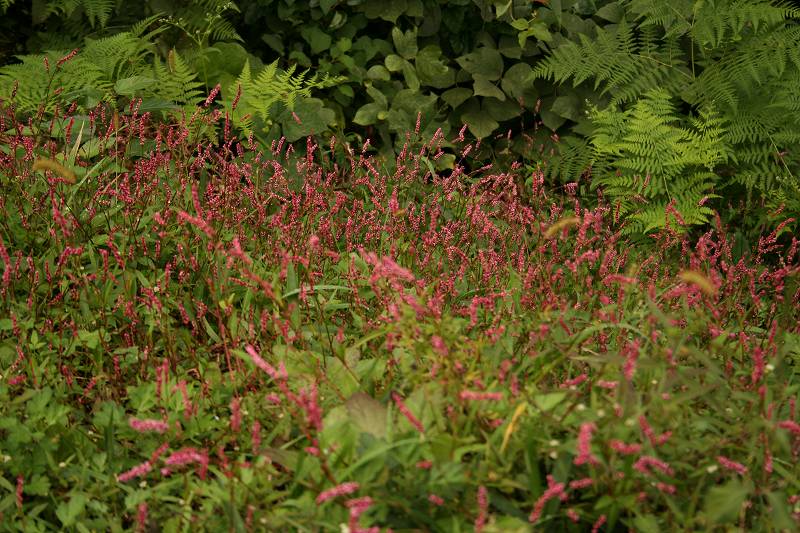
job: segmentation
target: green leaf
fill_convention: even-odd
[[[47,496],[51,488],[50,480],[45,476],[37,474],[29,481],[26,481],[24,485],[24,493],[34,495],[43,496]]]
[[[366,90],[368,95],[372,98],[374,102],[380,105],[384,108],[388,108],[388,101],[385,95],[379,90],[373,86],[368,86]]]
[[[394,27],[391,32],[392,38],[395,48],[399,55],[408,60],[413,59],[416,55],[418,51],[417,38],[417,33],[416,29],[403,32],[398,28]]]
[[[569,94],[567,95],[556,98],[550,110],[558,115],[576,122],[582,118],[580,112],[581,108],[581,104],[578,98],[575,94]]]
[[[552,36],[548,29],[547,25],[540,21],[538,21],[530,25],[527,31],[530,32],[530,35],[542,41],[548,42],[552,40]]]
[[[144,89],[146,89],[156,83],[156,79],[138,75],[118,80],[114,86],[114,90],[117,94],[125,96],[132,96]]]
[[[476,111],[469,111],[461,114],[461,121],[467,124],[470,131],[475,137],[480,139],[488,136],[499,127],[499,123],[487,114],[479,109]]]
[[[386,107],[373,102],[365,105],[358,109],[353,119],[355,123],[363,126],[375,124],[378,120],[378,114],[382,111],[387,111]]]
[[[75,524],[77,518],[83,513],[87,500],[86,496],[80,493],[76,493],[70,498],[69,502],[60,504],[56,510],[56,514],[64,527],[69,527]]]
[[[553,131],[557,130],[566,120],[565,118],[547,109],[542,109],[540,113],[544,124],[546,126]]]
[[[337,4],[339,0],[320,0],[319,4],[321,9],[322,9],[323,13],[327,15],[331,9],[333,7]]]
[[[473,95],[473,91],[470,89],[457,87],[446,91],[441,95],[441,99],[453,108],[456,108]]]
[[[234,82],[241,72],[248,58],[248,52],[240,43],[218,42],[214,46],[207,49],[204,55],[206,62],[205,68],[200,69],[200,74],[206,76],[205,81],[209,86],[213,86],[218,83],[225,87]],[[235,92],[235,84],[233,89]]]
[[[604,6],[597,10],[595,14],[598,17],[613,23],[618,23],[623,17],[625,13],[624,9],[617,1]]]
[[[297,101],[294,107],[294,112],[300,120],[300,125],[296,122],[290,113],[284,115],[282,122],[283,130],[284,135],[289,142],[293,142],[297,140],[313,134],[319,134],[327,130],[329,126],[335,122],[336,115],[334,111],[325,107],[322,100],[314,98],[306,98]]]
[[[790,531],[797,526],[791,515],[791,507],[787,500],[787,495],[783,492],[768,492],[766,495],[771,510],[772,526],[779,531]]]
[[[509,96],[515,99],[522,98],[526,92],[533,88],[533,82],[532,78],[533,72],[532,68],[526,63],[519,62],[511,66],[504,74],[501,82],[501,86],[504,92]]]
[[[388,69],[382,65],[374,65],[368,69],[367,74],[367,78],[372,80],[376,80],[389,81],[391,77],[390,73]]]
[[[495,17],[499,18],[506,14],[506,12],[510,9],[513,4],[513,0],[506,0],[508,1],[503,0],[503,1],[494,1],[495,9]]]
[[[415,62],[417,74],[422,85],[429,86],[441,89],[452,86],[455,82],[455,72],[447,66],[446,62],[441,57],[441,50],[438,46],[430,45],[422,49],[416,56]]]
[[[750,490],[740,480],[732,480],[723,485],[711,487],[705,499],[705,512],[708,522],[712,524],[719,524],[732,522],[738,517],[743,503],[749,494]]]
[[[478,96],[483,96],[492,97],[502,101],[506,98],[502,90],[490,81],[480,76],[475,76],[475,78],[473,86],[474,94]]]
[[[413,65],[406,60],[405,59],[402,66],[402,70],[407,87],[414,91],[418,91],[420,87],[420,83]]]
[[[516,19],[511,22],[511,26],[516,29],[520,31],[523,31],[527,29],[529,24],[529,21],[525,19]]]
[[[363,7],[364,13],[366,17],[372,19],[379,18],[390,22],[395,23],[398,17],[404,13],[408,7],[408,0],[369,0],[368,2],[364,2]]]
[[[381,403],[366,394],[361,392],[358,392],[349,397],[345,404],[350,418],[361,431],[368,433],[378,438],[384,438],[386,435],[387,423],[387,408]]]
[[[488,113],[491,117],[500,122],[514,118],[518,116],[522,113],[523,109],[518,102],[508,99],[503,101],[493,98],[485,98],[482,104],[484,111]]]
[[[331,36],[316,26],[304,26],[300,33],[303,39],[307,41],[311,48],[312,54],[318,54],[330,48],[332,41]]]
[[[399,132],[405,132],[413,129],[417,118],[417,114],[421,113],[426,125],[431,123],[427,119],[431,118],[435,112],[435,104],[438,98],[434,95],[425,95],[410,89],[404,89],[397,92],[392,99],[391,108],[387,115],[387,120],[392,131]]]
[[[396,72],[401,70],[406,61],[398,55],[392,54],[385,58],[384,62],[387,69],[392,72]]]
[[[634,527],[636,531],[643,533],[660,533],[660,529],[657,518],[653,515],[640,515],[635,518],[633,522]]]
[[[537,394],[534,398],[534,402],[539,409],[546,412],[551,411],[567,397],[567,392],[550,392],[552,393]]]
[[[504,68],[502,56],[496,49],[487,47],[481,47],[471,53],[467,54],[456,59],[459,65],[465,70],[474,76],[479,76],[487,80],[494,81],[500,79]]]

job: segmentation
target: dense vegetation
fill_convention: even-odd
[[[0,29],[0,264],[0,531],[222,531],[676,531],[699,530],[795,531],[800,525],[800,419],[796,406],[800,383],[800,241],[795,236],[800,209],[799,152],[800,10],[774,1],[705,1],[327,0],[156,1],[70,0],[31,3],[0,0]]]

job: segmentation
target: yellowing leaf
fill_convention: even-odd
[[[566,217],[558,221],[552,225],[544,232],[543,236],[547,239],[551,239],[557,236],[561,230],[567,228],[575,226],[580,223],[580,218],[573,216],[569,216],[571,217]]]
[[[693,284],[697,287],[704,293],[709,296],[715,296],[717,293],[717,288],[709,278],[700,272],[693,270],[684,270],[678,274],[679,279],[687,283]]]
[[[516,408],[512,416],[509,424],[504,433],[503,439],[500,450],[501,455],[505,451],[511,436],[516,428],[519,419],[525,411],[528,405],[526,402],[521,402]]]
[[[76,176],[74,172],[61,164],[51,159],[45,158],[37,158],[33,165],[33,171],[44,170],[49,170],[62,176],[67,181],[72,184],[74,184],[76,180]]]

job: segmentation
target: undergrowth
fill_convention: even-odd
[[[224,116],[209,106],[173,123],[159,124],[138,113],[135,100],[126,114],[111,114],[99,105],[84,118],[58,114],[50,124],[20,124],[11,107],[0,110],[0,365],[1,530],[278,531],[586,531],[680,531],[735,527],[751,531],[794,530],[798,526],[800,427],[796,406],[800,353],[798,240],[778,241],[779,230],[764,236],[749,256],[735,260],[730,239],[721,222],[691,240],[672,211],[646,253],[628,243],[610,205],[585,209],[575,196],[554,196],[543,188],[544,175],[517,167],[463,172],[474,146],[438,133],[426,140],[412,131],[391,175],[372,157],[369,147],[308,141],[303,156],[283,141],[266,150],[232,136]],[[436,160],[445,141],[460,146],[454,172],[442,177],[424,162]],[[195,134],[207,127],[223,132],[220,145]]]

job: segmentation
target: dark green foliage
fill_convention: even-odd
[[[204,0],[192,3],[194,9],[190,17],[154,15],[139,21],[128,30],[102,37],[86,36],[77,55],[66,60],[69,49],[49,50],[45,53],[19,56],[20,62],[0,67],[0,98],[11,98],[19,111],[25,114],[53,113],[57,106],[67,106],[74,102],[86,111],[101,102],[113,103],[122,108],[132,99],[141,98],[140,112],[173,112],[187,106],[192,110],[217,83],[221,86],[223,99],[230,107],[240,87],[245,94],[232,116],[233,123],[248,134],[254,133],[262,139],[272,124],[270,115],[276,115],[284,108],[293,109],[298,99],[310,97],[311,90],[329,86],[340,80],[324,75],[309,76],[307,72],[297,73],[295,65],[284,71],[278,69],[277,61],[265,67],[236,43],[209,44],[216,39],[239,39],[231,24],[221,14],[234,5]],[[100,5],[79,5],[67,2],[49,4],[48,16],[57,18],[76,15],[78,7],[83,6],[86,16],[103,24],[108,21],[108,12],[99,10]],[[162,50],[172,39],[170,29],[189,37],[189,44]],[[251,78],[251,58],[256,67],[256,76]],[[292,119],[290,115],[281,122],[285,125]]]

